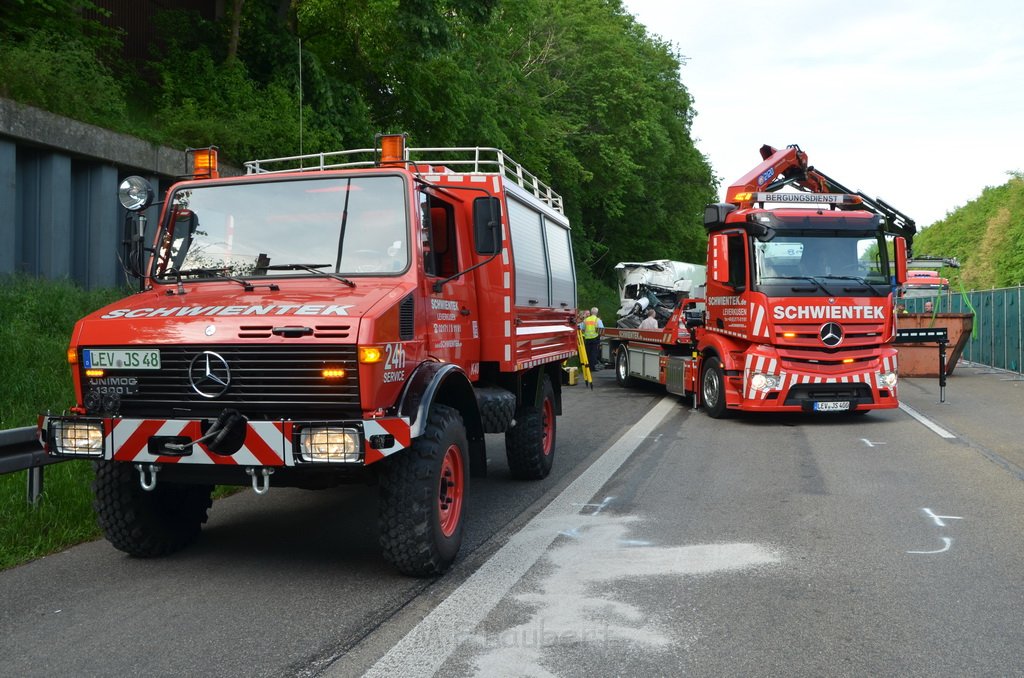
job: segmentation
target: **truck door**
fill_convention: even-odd
[[[745,233],[741,232],[713,234],[710,264],[712,268],[712,275],[708,281],[707,296],[708,326],[728,332],[732,336],[746,337],[748,332],[748,311],[747,304],[742,295],[749,289],[747,239]]]
[[[424,266],[429,302],[427,313],[428,323],[426,341],[428,355],[439,360],[458,364],[473,378],[479,374],[480,333],[478,304],[473,282],[475,278],[472,273],[448,279],[472,266],[470,241],[471,223],[465,210],[457,209],[455,204],[435,196],[423,195],[422,210],[424,225]],[[439,291],[434,291],[436,283],[442,283]]]

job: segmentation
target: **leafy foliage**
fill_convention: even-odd
[[[915,240],[914,251],[917,256],[925,254],[959,258],[961,269],[945,269],[942,275],[949,276],[954,287],[961,280],[966,289],[983,289],[1018,285],[1024,282],[1024,175],[1020,172],[1010,172],[1010,180],[1001,186],[986,188],[979,197],[950,214],[943,220],[922,231]]]
[[[2,8],[9,40],[0,52],[0,93],[63,113],[126,128],[125,91],[132,90],[131,107],[136,127],[156,122],[150,138],[181,147],[219,145],[223,158],[234,161],[367,146],[374,132],[408,132],[414,146],[499,146],[562,194],[574,227],[573,242],[588,305],[611,290],[613,265],[620,260],[667,258],[701,262],[705,238],[700,221],[703,204],[714,199],[716,185],[707,160],[694,147],[690,133],[694,111],[689,93],[679,80],[680,59],[665,42],[648,34],[616,0],[245,0],[237,17],[230,9],[222,20],[208,21],[191,12],[167,11],[158,16],[152,59],[120,74],[104,63],[116,51],[101,47],[117,36],[88,19],[99,11],[87,0],[17,1]],[[76,17],[61,24],[60,15]]]
[[[86,42],[54,33],[39,32],[20,42],[0,42],[0,95],[45,109],[52,112],[97,124],[108,124],[124,119],[126,112],[126,98],[120,82],[102,63],[97,61],[93,50]]]

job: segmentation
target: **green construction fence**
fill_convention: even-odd
[[[962,360],[1021,374],[1024,361],[1022,342],[1022,286],[971,291],[952,291],[929,298],[914,298],[901,300],[910,313],[924,313],[926,301],[932,301],[935,326],[941,326],[941,313],[974,313],[974,319],[972,335],[962,354]]]

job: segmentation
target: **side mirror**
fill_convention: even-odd
[[[144,239],[147,220],[145,214],[140,212],[126,211],[121,246],[120,258],[125,271],[132,277],[141,279],[143,275],[143,268],[145,264],[145,252]]]
[[[495,255],[501,251],[502,242],[501,235],[501,206],[500,199],[496,197],[483,197],[474,199],[473,208],[474,239],[476,252],[483,255]]]
[[[705,206],[703,222],[706,230],[712,232],[722,229],[726,226],[726,216],[737,209],[736,205],[728,203],[713,203]]]
[[[907,282],[908,278],[907,270],[907,252],[906,239],[897,236],[894,240],[894,265],[895,281],[897,285],[902,285]]]
[[[710,242],[711,252],[711,256],[709,260],[711,278],[714,282],[726,284],[730,282],[729,268],[728,245],[728,239],[726,235],[720,233],[716,233],[711,236]]]
[[[144,244],[147,221],[144,211],[153,204],[155,192],[151,183],[142,177],[133,175],[126,178],[118,185],[118,199],[126,211],[121,256],[125,270],[131,276],[139,279],[140,290],[146,286],[143,277],[146,250]]]

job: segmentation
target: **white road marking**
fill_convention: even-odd
[[[962,520],[962,517],[954,516],[940,516],[935,514],[928,508],[923,508],[922,511],[931,518],[935,522],[937,526],[942,527],[946,526],[942,519],[953,520]]]
[[[950,439],[954,439],[957,437],[922,415],[905,403],[901,402],[898,407],[938,435],[943,438]]]
[[[639,422],[625,433],[598,459],[459,587],[435,608],[384,655],[364,676],[387,678],[394,676],[433,676],[458,646],[535,563],[556,538],[571,516],[578,516],[578,506],[588,503],[636,449],[669,413],[678,408],[675,397],[664,396]]]
[[[867,447],[873,448],[876,446],[888,444],[885,442],[873,442],[863,437],[861,440]]]
[[[944,542],[944,546],[942,549],[931,551],[908,551],[905,553],[912,554],[936,554],[945,552],[949,550],[952,543],[952,538],[947,537],[943,537],[942,540]]]

